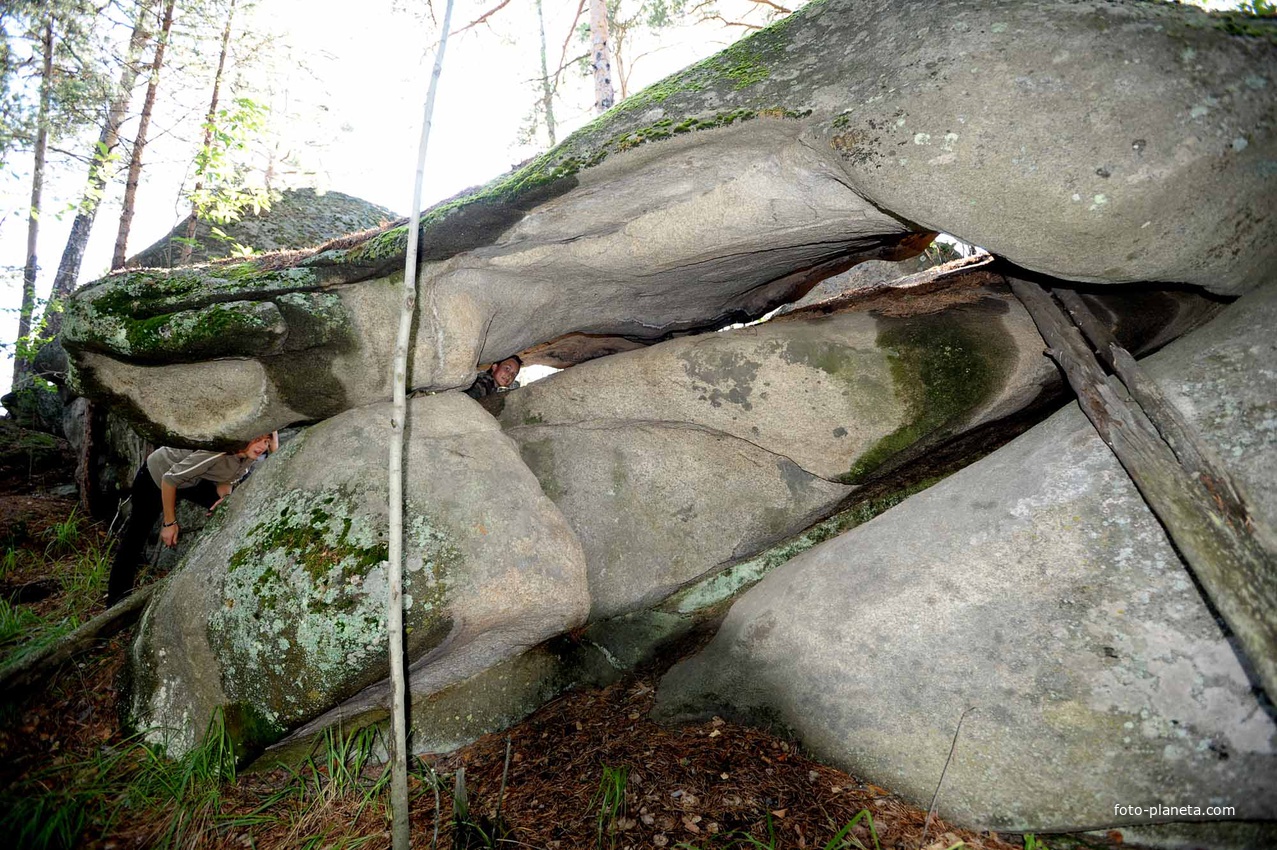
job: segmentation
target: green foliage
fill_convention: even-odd
[[[600,850],[605,846],[604,837],[607,836],[607,847],[615,846],[617,821],[626,815],[626,791],[628,783],[629,770],[628,766],[611,767],[604,766],[599,786],[589,807],[596,812],[596,847]]]
[[[1243,13],[1259,17],[1272,17],[1277,16],[1277,3],[1271,2],[1271,0],[1244,0],[1238,4],[1237,10]]]
[[[3,578],[17,569],[19,554],[18,550],[12,546],[8,546],[3,556],[0,556],[0,578]]]
[[[48,82],[49,111],[43,123],[51,145],[97,123],[100,104],[108,98],[117,72],[115,46],[101,31],[102,10],[88,0],[14,0],[0,5],[0,168],[10,163],[14,155],[33,146],[38,129],[38,113],[43,71],[43,37],[46,20],[53,19],[54,75]]]
[[[30,629],[43,622],[41,618],[27,608],[22,606],[13,607],[7,599],[0,598],[0,647],[10,643]]]
[[[82,536],[77,509],[74,507],[66,519],[55,523],[47,530],[46,534],[50,539],[46,549],[46,554],[70,553],[79,545]]]
[[[157,825],[157,836],[150,846],[169,849],[192,844],[196,835],[211,825],[220,802],[222,785],[235,777],[232,747],[219,714],[211,720],[204,742],[181,759],[170,762],[159,749],[132,738],[119,748],[104,747],[92,756],[53,765],[6,789],[0,797],[0,829],[15,846],[37,850],[78,847],[89,826],[104,832],[134,809],[167,812]]]
[[[1027,833],[1023,836],[1024,840],[1024,850],[1050,850],[1046,844],[1038,839],[1033,833]]]
[[[189,195],[198,218],[224,224],[237,221],[247,210],[257,214],[269,209],[272,199],[267,189],[247,182],[248,170],[240,155],[247,150],[249,143],[266,129],[268,110],[250,98],[238,97],[233,100],[231,107],[218,110],[213,120],[202,125],[211,140],[201,149],[195,159],[195,179],[198,186]]]
[[[16,569],[24,556],[37,562],[44,561],[43,572],[56,574],[61,586],[62,602],[56,609],[40,617],[26,609],[11,607],[7,615],[0,611],[0,621],[7,616],[13,628],[21,624],[21,630],[0,641],[0,647],[12,651],[0,661],[0,665],[9,664],[42,649],[82,624],[103,596],[110,567],[111,543],[89,532],[74,511],[67,519],[50,527],[45,533],[47,539],[43,555],[39,551],[9,549],[4,556],[5,570]],[[21,639],[21,645],[13,646],[16,639]]]

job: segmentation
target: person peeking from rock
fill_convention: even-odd
[[[219,452],[162,447],[151,453],[139,469],[133,481],[131,496],[132,509],[113,560],[108,585],[107,605],[114,605],[132,591],[137,568],[147,539],[156,520],[161,519],[160,540],[165,547],[176,547],[181,533],[176,514],[178,498],[200,504],[211,512],[227,497],[257,459],[279,447],[277,431],[256,438],[236,452]]]
[[[472,385],[463,392],[476,400],[484,398],[503,390],[515,388],[517,376],[523,364],[518,354],[492,364],[486,371],[480,373]]]

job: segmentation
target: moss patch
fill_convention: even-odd
[[[242,546],[230,556],[222,590],[223,604],[209,619],[209,644],[223,661],[222,686],[229,698],[265,718],[252,728],[285,729],[315,716],[387,674],[387,655],[385,630],[388,546],[384,521],[373,521],[361,509],[362,497],[340,489],[320,492],[292,491],[267,501],[271,510],[244,534]],[[410,506],[404,571],[405,623],[410,657],[417,657],[440,643],[452,626],[446,609],[448,578],[461,559],[449,533],[427,514]]]
[[[1010,358],[1010,343],[1000,328],[974,316],[949,313],[900,319],[881,318],[877,346],[888,352],[895,389],[907,406],[907,421],[860,455],[840,481],[859,485],[890,461],[903,458],[905,451],[953,431],[1002,386]]]

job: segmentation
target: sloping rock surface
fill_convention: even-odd
[[[831,0],[810,5],[788,19],[634,96],[529,165],[435,207],[424,218],[420,309],[411,380],[419,388],[465,387],[477,365],[571,334],[649,342],[760,315],[862,259],[898,259],[922,248],[932,230],[943,230],[1031,269],[1066,279],[1099,282],[1172,281],[1238,294],[1277,258],[1270,232],[1275,191],[1272,77],[1277,58],[1268,21],[1237,28],[1189,7],[1154,3],[949,0],[928,4]],[[386,316],[398,308],[394,271],[402,266],[407,234],[402,225],[370,239],[336,245],[282,269],[267,259],[199,272],[109,278],[72,301],[65,340],[83,387],[129,406],[158,436],[205,444],[238,440],[292,422],[318,419],[389,396]],[[204,385],[218,419],[191,421],[182,386]]]
[[[657,711],[668,720],[721,711],[792,730],[812,752],[926,804],[934,791],[960,719],[968,710],[938,803],[941,813],[965,824],[1037,832],[1149,822],[1117,813],[1115,802],[1234,806],[1237,819],[1264,820],[1277,816],[1277,730],[1270,708],[1257,702],[1245,669],[1163,532],[1114,458],[1076,407],[1071,406],[1001,450],[880,517],[785,564],[738,600],[713,642],[699,655],[674,667],[662,682]],[[1277,520],[1277,335],[1277,286],[1270,285],[1233,305],[1216,321],[1147,360],[1146,367],[1235,472],[1264,522]]]
[[[197,222],[193,248],[188,263],[195,264],[229,256],[234,242],[260,252],[313,247],[340,235],[382,226],[399,218],[394,212],[364,200],[338,192],[302,188],[284,190],[267,211],[243,216],[237,221],[217,226],[227,238],[219,238],[212,233],[213,224],[202,220]],[[170,268],[177,265],[183,247],[174,238],[186,239],[189,217],[165,236],[128,260],[127,267]]]
[[[257,470],[231,501],[229,512],[202,537],[146,613],[130,657],[129,724],[181,754],[197,741],[216,710],[221,708],[237,745],[250,753],[386,675],[386,476],[390,407],[383,405],[337,417],[302,433]],[[584,561],[574,536],[489,414],[461,393],[413,400],[405,455],[405,620],[414,691],[429,694],[482,671],[584,621],[589,606]]]

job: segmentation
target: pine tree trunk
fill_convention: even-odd
[[[111,265],[112,271],[123,267],[126,258],[128,238],[135,210],[135,203],[142,165],[142,157],[146,144],[149,124],[155,101],[160,72],[163,66],[164,54],[172,24],[176,0],[167,0],[160,32],[156,40],[156,45],[146,94],[133,147],[127,176],[125,193]]]
[[[119,130],[124,121],[139,71],[138,60],[149,35],[146,31],[146,10],[139,7],[124,61],[118,90],[110,105],[94,151],[86,188],[60,261],[51,292],[50,302],[64,300],[75,288],[84,254],[106,184],[106,156],[119,144]],[[46,322],[45,333],[47,338],[55,337],[61,325],[61,312],[50,311]]]
[[[536,0],[536,9],[538,17],[540,41],[542,104],[550,149],[556,145],[556,123],[553,110],[553,96],[554,92],[548,72],[547,59],[547,49],[542,4],[542,0]]]
[[[202,150],[207,153],[212,147],[213,129],[219,100],[220,88],[228,52],[234,14],[237,0],[231,0],[224,29],[222,35],[218,65],[216,70],[210,104],[206,119]],[[185,264],[189,262],[192,254],[197,224],[197,210],[194,202],[184,236],[186,240],[182,246],[178,264]],[[202,181],[197,181],[193,190],[198,193],[203,186]]]
[[[611,68],[611,52],[608,41],[608,20],[606,0],[590,0],[591,63],[595,84],[595,111],[601,114],[611,108],[614,102],[614,92]]]
[[[48,135],[48,115],[51,96],[53,45],[53,20],[51,15],[45,22],[42,40],[43,61],[34,156],[31,199],[28,222],[27,248],[17,338],[20,340],[30,335],[35,302],[36,281],[38,270],[38,238],[43,182]],[[12,389],[20,389],[20,383],[30,370],[30,365],[15,352]]]

